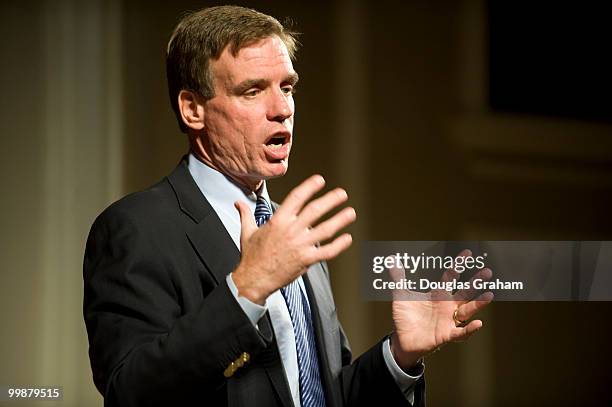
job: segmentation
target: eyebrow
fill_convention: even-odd
[[[269,85],[270,81],[266,79],[260,78],[262,79],[248,79],[241,82],[232,88],[232,93],[237,94],[241,94],[249,89],[254,87],[258,87],[263,88]],[[299,80],[299,75],[295,72],[288,75],[281,83],[288,83],[295,86]]]

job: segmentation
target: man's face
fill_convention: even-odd
[[[218,60],[212,60],[210,66],[214,82],[215,96],[204,104],[204,126],[205,133],[203,141],[208,158],[214,167],[247,187],[257,187],[261,180],[282,176],[287,172],[291,145],[295,105],[293,98],[294,87],[297,81],[297,75],[293,68],[286,46],[278,37],[274,36],[259,41],[241,49],[234,58],[226,47]]]

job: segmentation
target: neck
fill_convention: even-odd
[[[229,178],[247,194],[252,192],[257,193],[263,185],[263,180],[244,177],[237,177],[225,170],[214,162],[199,141],[195,143],[191,143],[190,153],[194,155],[198,160]]]

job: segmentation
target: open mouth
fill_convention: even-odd
[[[287,134],[278,134],[273,136],[264,144],[274,149],[279,149],[289,141],[289,138]]]
[[[266,155],[270,161],[276,163],[280,163],[288,158],[290,148],[291,134],[290,132],[279,132],[274,134],[265,142],[266,150]]]

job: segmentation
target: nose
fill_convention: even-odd
[[[271,99],[269,103],[268,114],[268,120],[272,121],[283,122],[294,114],[294,104],[292,95],[283,93],[280,89],[271,95]]]

